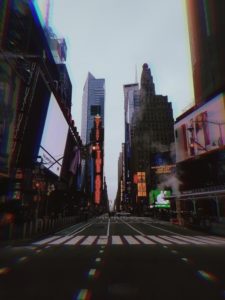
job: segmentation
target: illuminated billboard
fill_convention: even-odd
[[[206,103],[175,124],[175,133],[176,155],[176,162],[180,162],[196,155],[200,155],[212,150],[217,149],[225,145],[225,94],[220,94],[214,98],[210,101]]]
[[[150,194],[149,192],[150,203],[151,207],[162,208],[170,208],[170,201],[166,199],[166,197],[171,196],[171,191],[165,190],[153,189],[155,190],[151,190]]]
[[[145,172],[137,172],[137,183],[138,197],[146,197],[147,193],[146,195],[146,179]]]
[[[68,132],[69,126],[58,104],[56,99],[52,93],[49,103],[44,129],[41,140],[38,156],[42,158],[42,161],[45,167],[55,174],[55,175],[60,176],[62,165],[64,153]]]

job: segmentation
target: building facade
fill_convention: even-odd
[[[138,82],[133,84],[128,84],[123,86],[124,94],[124,110],[125,130],[125,134],[124,153],[123,157],[124,161],[125,170],[123,188],[124,186],[123,198],[122,202],[127,203],[129,203],[129,201],[131,197],[131,186],[132,182],[131,165],[131,135],[133,123],[133,118],[136,113],[137,113],[138,109],[140,106],[140,94]]]
[[[104,116],[105,94],[105,79],[97,79],[89,72],[84,86],[83,92],[82,113],[81,136],[83,143],[89,151],[86,157],[82,162],[82,168],[84,188],[86,192],[87,196],[99,209],[102,203],[102,195],[104,171],[103,167],[104,163]],[[91,157],[97,154],[101,156],[98,161],[102,160],[101,161],[101,174],[96,174],[95,162],[96,158]],[[96,187],[99,190],[96,193]],[[97,146],[98,150],[94,150]]]
[[[132,119],[131,132],[131,171],[133,179],[132,191],[133,203],[147,203],[148,201],[148,195],[151,189],[153,189],[160,183],[157,182],[153,172],[151,172],[152,160],[152,156],[158,153],[169,151],[174,141],[173,116],[172,105],[168,100],[167,96],[157,95],[155,92],[155,88],[150,69],[147,64],[144,64],[141,79],[140,99],[140,103]]]
[[[101,117],[102,123],[102,127],[104,127],[104,120],[105,86],[105,80],[103,79],[97,79],[90,73],[89,72],[84,86],[83,92],[82,107],[82,116],[81,133],[81,137],[84,145],[85,144],[89,144],[90,142],[90,135],[94,122],[94,118],[97,114]]]
[[[82,143],[71,116],[71,98],[72,86],[64,62],[67,53],[64,53],[62,60],[55,61],[47,35],[48,30],[41,23],[33,1],[1,1],[0,6],[1,17],[0,34],[0,166],[0,186],[4,186],[0,193],[0,210],[9,209],[17,216],[29,217],[30,219],[41,217],[47,213],[51,205],[51,201],[48,197],[50,186],[55,185],[55,194],[60,193],[69,182],[70,178],[70,158],[72,150],[75,145],[81,147]],[[60,205],[65,204],[62,198]],[[62,208],[58,207],[58,212]]]
[[[203,223],[207,218],[217,222],[225,220],[225,195],[224,197],[225,181],[224,159],[225,139],[225,62],[223,54],[225,50],[225,22],[224,18],[225,2],[221,0],[216,1],[210,0],[206,1],[200,0],[186,0],[187,7],[190,41],[195,100],[195,105],[178,117],[175,123],[176,165],[177,175],[180,182],[180,191],[184,193],[177,198],[178,206],[182,210],[186,210],[193,216],[195,216],[196,222]],[[180,212],[179,217],[181,221],[185,218]]]
[[[187,7],[188,19],[190,42],[192,65],[193,78],[195,97],[195,103],[199,104],[211,98],[225,89],[225,62],[224,58],[225,46],[225,18],[224,20],[225,2],[222,0],[213,1],[215,0],[186,0]]]

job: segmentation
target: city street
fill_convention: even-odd
[[[104,215],[69,227],[52,235],[27,243],[20,243],[16,245],[6,246],[0,250],[0,300],[20,299],[27,300],[45,300],[49,299],[60,300],[80,300],[93,299],[97,300],[124,299],[193,299],[216,300],[225,298],[225,259],[224,254],[225,238],[213,236],[179,227],[168,223],[147,218],[131,216],[127,217],[111,217],[109,220],[108,215]]]

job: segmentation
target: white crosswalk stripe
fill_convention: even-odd
[[[167,245],[172,244],[172,243],[165,240],[159,237],[151,235],[147,235],[148,238],[152,240],[158,242],[156,243]]]
[[[170,236],[161,235],[160,238],[162,238],[170,242],[177,244],[183,245],[187,245],[188,243],[187,242],[178,240]]]
[[[197,236],[197,238],[200,238],[209,242],[212,242],[216,244],[225,244],[225,240],[218,239],[213,237],[207,236]]]
[[[69,245],[73,246],[78,245],[84,246],[99,245],[155,245],[159,244],[164,245],[171,245],[175,244],[180,245],[211,245],[220,246],[225,244],[225,239],[217,237],[209,236],[198,236],[176,235],[122,235],[124,236],[114,235],[110,236],[104,235],[99,236],[95,235],[83,236],[85,235],[69,236],[70,235],[62,236],[57,236],[55,235],[48,238],[32,243],[33,245],[40,246],[51,245],[49,246],[60,245]]]
[[[83,245],[92,245],[95,241],[97,237],[98,236],[89,236],[80,244]]]
[[[127,242],[132,245],[136,245],[141,243],[140,242],[136,240],[136,239],[131,236],[129,236],[125,235],[124,237]]]
[[[43,245],[49,243],[51,241],[55,240],[59,238],[61,238],[61,236],[54,236],[50,237],[40,241],[34,242],[33,245]]]
[[[86,236],[77,236],[73,238],[65,243],[65,245],[75,245],[85,237]]]
[[[120,236],[112,236],[112,244],[115,245],[122,245],[123,243],[122,238],[121,240]]]
[[[97,245],[106,245],[108,242],[108,237],[106,236],[101,236],[98,238]]]
[[[152,241],[151,241],[143,236],[139,235],[136,235],[135,238],[142,242],[142,243],[147,245],[154,244],[156,243]]]
[[[199,245],[205,245],[206,243],[202,241],[195,239],[191,237],[185,236],[186,237],[182,236],[183,237],[179,236],[175,235],[177,236],[173,236],[174,238],[182,240],[188,243],[185,244],[191,243]]]
[[[49,245],[58,245],[63,243],[71,238],[70,236],[66,236],[59,239],[55,240],[54,240],[49,243]]]

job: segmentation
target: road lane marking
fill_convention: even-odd
[[[172,243],[161,238],[157,237],[153,235],[147,235],[148,238],[161,244],[167,245],[171,245]]]
[[[200,239],[205,241],[211,244],[212,243],[218,245],[224,244],[224,242],[218,241],[210,238],[206,236],[196,236],[197,238],[201,238]]]
[[[71,238],[70,236],[66,236],[61,238],[60,238],[51,242],[49,242],[49,245],[58,245],[63,243]]]
[[[107,234],[108,238],[109,237],[110,227],[110,217],[108,220]]]
[[[159,237],[174,243],[177,244],[183,245],[187,245],[188,243],[185,241],[181,241],[174,238],[170,236],[160,235]]]
[[[145,234],[137,229],[131,225],[124,221],[122,221],[122,222],[135,231],[141,235],[144,236]]]
[[[77,236],[73,238],[72,239],[65,243],[65,245],[75,245],[86,236]]]
[[[134,228],[132,229],[140,234],[134,235],[127,235],[119,236],[115,235],[111,236],[102,235],[98,236],[94,236],[88,235],[89,236],[82,235],[70,236],[68,235],[63,237],[61,236],[54,236],[32,243],[38,245],[48,245],[48,247],[55,245],[98,245],[105,248],[106,245],[123,245],[127,244],[134,245],[140,244],[145,245],[153,245],[157,244],[169,245],[173,244],[188,245],[188,244],[193,245],[193,244],[200,245],[218,245],[216,246],[224,245],[224,241],[205,236],[169,235],[146,235]],[[36,249],[36,252],[39,253],[41,249]]]
[[[89,245],[93,244],[97,237],[98,236],[89,236],[80,244],[83,245]]]
[[[211,236],[207,236],[210,238],[217,241],[225,243],[225,238],[221,238],[223,237],[219,238],[221,237]]]
[[[148,239],[140,235],[135,235],[135,238],[142,242],[143,243],[148,245],[153,244],[155,244],[155,242],[151,241]]]
[[[83,231],[87,228],[93,225],[94,223],[93,221],[92,223],[82,226],[79,228],[77,229],[79,230],[76,230],[70,233],[69,235],[75,235]]]
[[[136,240],[136,239],[129,235],[124,235],[124,237],[128,243],[132,245],[136,245],[140,244],[140,242]]]
[[[206,245],[206,243],[202,241],[195,239],[189,236],[182,236],[184,237],[178,236],[172,236],[175,238],[188,242],[199,245]]]
[[[173,231],[168,230],[160,228],[161,227],[154,226],[146,223],[142,223],[150,227],[152,227],[156,229],[162,230],[162,231],[174,234],[182,236],[182,235],[177,233]]]
[[[46,239],[31,243],[34,245],[42,245],[50,242],[51,241],[61,238],[61,236],[51,236],[53,237],[46,238]]]
[[[115,245],[122,245],[123,243],[123,242],[120,236],[112,236],[112,244]]]
[[[101,257],[100,259],[99,257],[94,260],[97,262],[101,262]]]
[[[97,245],[107,245],[108,241],[108,236],[100,236],[97,241]]]

